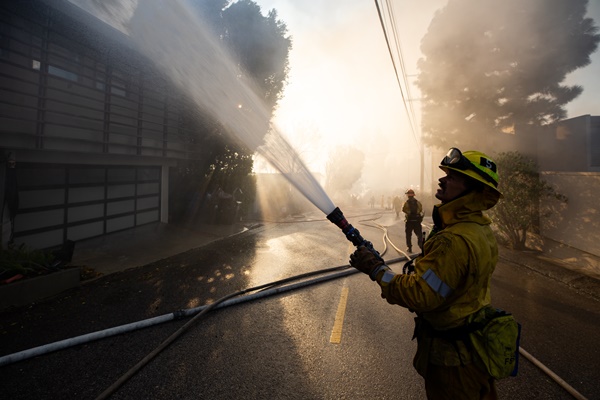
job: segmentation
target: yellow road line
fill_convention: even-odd
[[[343,287],[341,295],[340,300],[338,307],[334,324],[330,338],[330,343],[338,344],[341,343],[341,339],[343,323],[347,301],[349,289],[347,287]]]

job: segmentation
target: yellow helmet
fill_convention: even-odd
[[[445,171],[450,169],[468,176],[486,185],[501,194],[498,189],[498,182],[499,178],[496,164],[493,160],[483,153],[476,151],[465,151],[463,154],[458,148],[451,148],[441,162],[440,168]]]

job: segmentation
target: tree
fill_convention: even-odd
[[[569,202],[567,197],[556,192],[552,186],[540,179],[538,168],[535,162],[525,157],[518,152],[500,153],[496,160],[498,170],[501,174],[498,188],[504,195],[495,207],[489,210],[489,214],[500,231],[503,238],[507,240],[509,246],[517,250],[522,250],[526,248],[526,242],[528,233],[536,232],[538,228],[540,215],[550,216],[555,211],[553,207],[554,203],[547,200],[555,199],[563,203]]]
[[[361,177],[364,164],[365,156],[363,152],[351,146],[341,146],[335,148],[331,153],[326,166],[326,183],[325,185],[326,191],[334,197],[349,198],[350,192],[355,182]]]
[[[234,2],[227,0],[194,0],[193,4],[204,20],[209,22],[215,34],[230,51],[237,61],[241,73],[251,78],[263,92],[259,93],[267,106],[274,107],[281,96],[286,80],[289,69],[288,53],[291,47],[291,38],[287,34],[287,26],[278,18],[276,10],[270,10],[266,16],[262,15],[260,6],[251,0],[241,0]]]
[[[484,149],[492,134],[502,138],[507,134],[532,135],[536,128],[562,119],[566,116],[565,105],[582,93],[582,87],[565,85],[564,80],[567,74],[590,63],[590,56],[597,48],[600,37],[592,19],[585,17],[588,0],[449,0],[448,5],[435,15],[421,43],[423,55],[418,64],[420,72],[417,84],[422,92],[423,102],[423,130],[426,143],[445,149],[465,141],[473,147]]]
[[[260,7],[254,1],[244,0],[233,3],[228,0],[193,0],[192,5],[211,28],[214,33],[229,50],[236,61],[240,72],[254,81],[259,91],[258,96],[264,100],[266,105],[272,113],[281,95],[288,72],[288,56],[291,45],[291,39],[287,34],[286,24],[277,19],[277,11],[271,10],[266,17],[262,15]],[[183,191],[177,197],[184,200],[173,204],[180,210],[170,210],[175,219],[183,220],[187,217],[190,199],[204,198],[206,193],[211,193],[217,186],[229,193],[240,188],[244,194],[243,208],[248,211],[255,198],[255,177],[251,174],[253,165],[252,151],[241,144],[228,141],[223,127],[219,121],[214,121],[200,110],[189,110],[190,117],[185,122],[189,127],[196,126],[203,127],[196,137],[186,137],[192,143],[202,143],[206,151],[201,157],[184,161],[176,170],[176,175],[172,180],[177,183],[172,191]],[[268,128],[265,124],[265,135]]]
[[[246,178],[252,174],[252,156],[228,143],[223,143],[222,148],[218,151],[214,161],[209,167],[209,173],[212,177],[209,184],[209,190],[219,187],[228,193],[232,193],[239,188],[245,193],[250,194],[254,193],[253,189]]]
[[[280,98],[285,83],[289,68],[288,59],[288,54],[291,47],[291,39],[287,34],[287,27],[282,21],[278,20],[276,10],[270,10],[266,17],[262,16],[259,5],[250,0],[239,0],[223,11],[223,20],[225,31],[223,38],[224,42],[238,58],[243,71],[247,74],[264,90],[263,99],[267,105],[274,107]]]

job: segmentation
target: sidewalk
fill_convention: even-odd
[[[594,267],[596,262],[600,260],[592,255],[573,249],[563,249],[559,255],[555,252],[547,251],[543,252],[539,251],[516,251],[503,247],[499,247],[499,256],[500,260],[519,265],[561,282],[575,289],[585,293],[600,301],[600,271]]]
[[[105,275],[135,267],[144,265],[200,247],[220,239],[244,232],[258,224],[244,224],[240,223],[231,225],[201,224],[195,225],[194,228],[162,223],[154,223],[141,226],[125,231],[77,242],[70,265],[89,268],[98,274]]]

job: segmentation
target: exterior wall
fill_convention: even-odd
[[[554,186],[556,191],[567,196],[569,200],[567,205],[557,206],[557,212],[549,217],[540,216],[541,236],[558,244],[581,250],[600,258],[600,207],[597,200],[600,195],[600,116],[583,115],[561,121],[551,126],[538,137],[538,150],[537,157],[541,178]]]
[[[177,165],[178,160],[204,158],[208,152],[195,137],[202,129],[200,118],[181,95],[141,57],[129,46],[127,37],[64,0],[3,2],[0,6],[0,152],[2,156],[0,172],[4,180],[7,155],[16,156],[19,206],[13,229],[15,243],[41,248],[59,245],[66,240],[79,240],[158,221],[168,222],[169,168]],[[4,210],[1,241],[4,246],[10,235]],[[5,185],[1,185],[0,194],[4,199]]]
[[[131,49],[125,55],[112,50],[112,46],[123,48],[123,44],[105,42],[101,48],[91,47],[101,43],[85,42],[86,36],[71,32],[75,23],[40,2],[32,2],[43,16],[38,16],[27,9],[18,8],[2,15],[1,26],[3,46],[0,59],[0,101],[3,106],[0,115],[0,137],[4,148],[40,149],[92,153],[163,157],[184,159],[202,152],[185,139],[193,135],[191,113],[185,111],[181,96],[177,93]],[[121,40],[126,43],[127,37],[122,35]],[[79,29],[90,30],[80,25]]]
[[[539,136],[538,143],[538,164],[541,171],[599,172],[600,172],[600,117],[587,115],[566,119],[549,127],[547,132]]]
[[[68,240],[74,241],[119,231],[159,220],[161,171],[160,167],[148,166],[123,166],[20,163],[17,169],[17,177],[19,185],[19,212],[15,219],[14,232],[16,241],[34,247],[46,248],[59,245]]]
[[[549,217],[541,216],[540,226],[542,236],[600,257],[600,205],[597,200],[600,193],[600,173],[590,172],[544,172],[540,175],[544,180],[554,186],[557,191],[567,196],[569,200],[567,205],[561,206],[557,205],[559,212]]]

